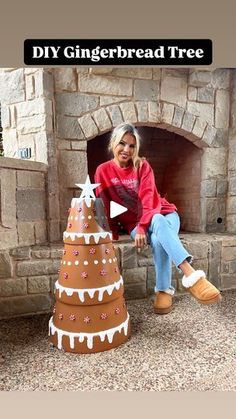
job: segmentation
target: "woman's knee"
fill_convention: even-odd
[[[153,230],[157,228],[161,228],[159,227],[166,225],[166,220],[164,215],[160,214],[155,214],[152,219],[151,224],[153,228]]]

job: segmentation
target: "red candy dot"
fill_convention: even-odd
[[[110,253],[110,249],[105,249],[105,253],[108,254]]]
[[[120,309],[117,307],[115,310],[115,314],[118,314],[116,315],[120,314]]]
[[[103,268],[100,272],[101,275],[103,276],[107,275],[107,273]]]
[[[83,226],[83,227],[87,229],[89,226],[89,224],[88,223],[84,223]]]
[[[58,317],[61,321],[63,318],[63,314],[60,313],[58,316]]]
[[[90,254],[95,254],[96,251],[95,248],[91,248],[89,251]]]
[[[64,273],[64,278],[67,279],[68,277],[68,273]]]
[[[72,314],[69,316],[69,320],[73,321],[76,320],[76,316],[73,314]]]
[[[88,277],[88,273],[86,272],[82,272],[81,275],[81,277],[85,279],[86,278]]]
[[[68,225],[68,228],[71,228],[72,226],[72,224],[70,222]]]
[[[77,250],[73,250],[73,255],[77,256],[78,254],[79,256],[79,251]]]

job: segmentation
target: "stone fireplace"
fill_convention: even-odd
[[[111,158],[107,153],[107,145],[112,129],[121,122],[128,121],[134,124],[140,132],[142,141],[140,154],[148,159],[153,168],[158,189],[161,194],[176,204],[181,218],[181,238],[187,248],[195,257],[194,267],[206,270],[210,280],[222,289],[236,287],[236,237],[236,69],[219,69],[103,68],[68,68],[40,68],[2,69],[0,73],[0,95],[3,137],[4,157],[0,157],[0,309],[5,317],[49,310],[53,285],[57,277],[57,271],[62,249],[62,236],[67,220],[68,211],[72,197],[80,195],[75,183],[83,183],[88,172],[92,179],[97,165]],[[126,280],[126,293],[130,298],[143,297],[152,292],[155,274],[150,248],[138,255],[130,239],[124,236],[117,244],[117,249],[120,267]],[[19,161],[19,149],[30,148],[30,161]],[[178,272],[173,268],[173,281],[178,291],[182,291]]]

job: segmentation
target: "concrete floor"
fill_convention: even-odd
[[[84,390],[117,390],[170,391],[177,390],[181,391],[202,390],[236,390],[236,291],[224,291],[222,303],[212,306],[201,306],[191,297],[187,295],[176,297],[174,310],[164,317],[153,314],[151,300],[142,300],[128,301],[128,308],[132,321],[132,337],[127,343],[115,349],[106,352],[88,355],[83,355],[64,353],[49,345],[47,334],[49,315],[41,315],[33,317],[5,320],[0,322],[1,355],[0,360],[0,390],[11,391],[15,390],[28,391],[67,390],[71,391]]]

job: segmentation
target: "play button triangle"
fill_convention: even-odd
[[[110,218],[113,218],[127,211],[127,208],[113,201],[110,201]]]

